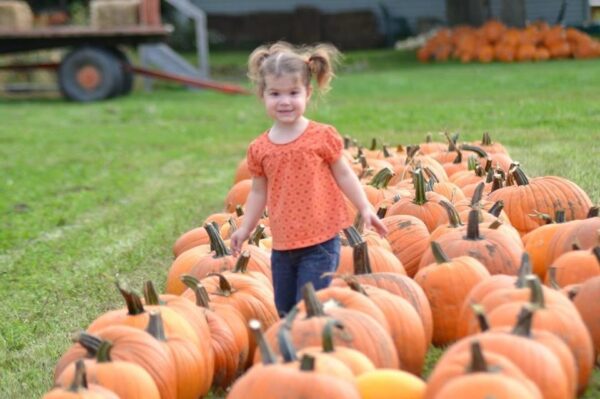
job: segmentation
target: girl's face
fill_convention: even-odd
[[[267,75],[265,78],[265,88],[262,97],[268,116],[278,123],[289,125],[295,123],[298,119],[302,117],[306,109],[306,107],[311,95],[311,86],[307,87],[298,76],[290,75],[283,75],[279,76]]]

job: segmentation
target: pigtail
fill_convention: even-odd
[[[260,70],[263,63],[270,55],[269,46],[264,45],[255,49],[250,55],[248,61],[248,77],[255,86],[261,86],[260,82],[262,81],[261,76]]]
[[[309,50],[309,55],[307,64],[311,74],[315,79],[321,93],[326,93],[330,88],[330,82],[335,75],[334,70],[338,63],[341,56],[341,54],[334,46],[327,44],[320,44]]]

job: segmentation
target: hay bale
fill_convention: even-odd
[[[90,12],[91,26],[100,29],[134,26],[139,25],[139,14],[140,0],[93,0],[90,4]]]
[[[32,28],[33,24],[33,13],[27,2],[14,0],[4,0],[0,2],[0,30],[27,30]]]

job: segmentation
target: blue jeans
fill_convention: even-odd
[[[340,256],[340,238],[336,235],[333,239],[315,245],[303,248],[281,251],[272,249],[271,261],[272,275],[275,298],[275,304],[280,317],[284,317],[302,298],[302,287],[308,282],[312,282],[316,290],[328,287],[332,280],[331,276],[321,276],[325,273],[336,272]]]

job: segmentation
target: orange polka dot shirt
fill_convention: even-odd
[[[248,168],[252,176],[265,176],[267,181],[267,206],[273,240],[272,245],[274,250],[285,250],[301,248],[317,244],[332,238],[343,228],[347,227],[348,215],[343,195],[334,178],[330,166],[342,156],[343,141],[335,127],[310,120],[307,128],[300,136],[291,142],[283,144],[275,144],[268,137],[268,131],[262,134],[253,141],[248,148],[247,159]]]

